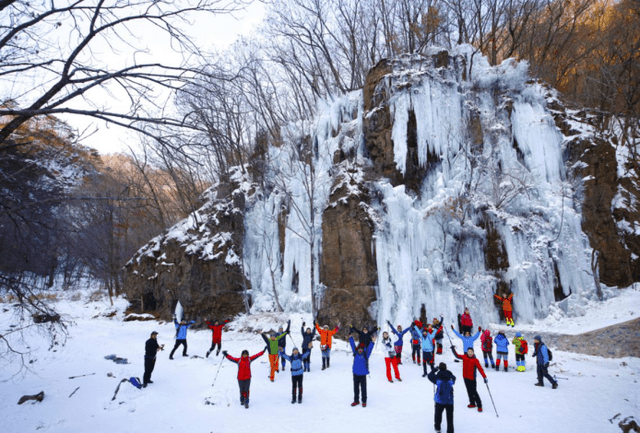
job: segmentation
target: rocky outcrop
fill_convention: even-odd
[[[372,319],[369,307],[376,299],[377,272],[374,252],[372,248],[374,225],[367,207],[368,198],[365,193],[358,190],[359,185],[352,182],[335,188],[330,198],[330,205],[324,210],[322,228],[322,254],[320,270],[321,283],[326,287],[318,317],[319,323],[334,325],[340,322],[344,325],[351,323],[355,325],[371,323]],[[360,193],[354,193],[349,187],[356,189]]]
[[[240,259],[244,232],[244,193],[236,189],[226,196],[219,193],[234,188],[218,188],[218,197],[212,199],[202,208],[164,234],[151,241],[137,253],[126,265],[125,293],[132,305],[132,310],[142,313],[151,311],[159,318],[169,319],[178,301],[183,305],[186,318],[223,318],[235,315],[245,310],[243,284],[248,284],[243,277]]]

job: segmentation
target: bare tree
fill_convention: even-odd
[[[0,80],[13,85],[6,86],[1,98],[0,116],[5,116],[10,120],[0,127],[0,152],[23,143],[14,136],[19,127],[32,118],[45,115],[68,114],[86,116],[135,130],[160,140],[164,137],[155,130],[148,130],[145,125],[152,124],[164,127],[188,127],[181,118],[170,115],[163,110],[164,102],[153,98],[161,90],[176,91],[204,71],[198,68],[189,67],[186,62],[175,65],[167,65],[154,61],[147,63],[138,62],[135,57],[143,53],[144,48],[132,47],[133,55],[130,63],[114,68],[109,65],[101,52],[106,49],[116,51],[122,46],[127,46],[143,31],[157,31],[170,39],[172,51],[186,55],[200,51],[188,33],[188,18],[198,13],[224,13],[233,10],[237,5],[219,0],[190,0],[177,2],[170,0],[100,0],[96,1],[70,0],[59,2],[36,2],[24,0],[6,0],[1,3],[3,17],[0,21]],[[95,100],[98,90],[109,92],[121,92],[129,102],[129,110],[115,111]]]

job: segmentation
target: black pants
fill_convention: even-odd
[[[176,341],[175,345],[170,354],[170,358],[172,358],[174,353],[178,347],[182,344],[184,346],[183,351],[183,356],[187,356],[187,340],[185,339],[176,339]]]
[[[472,405],[476,405],[477,407],[482,408],[482,403],[477,391],[477,384],[476,380],[464,378],[464,381],[468,395],[469,399],[469,403]]]
[[[425,376],[427,373],[427,365],[428,363],[430,367],[430,371],[434,371],[434,356],[433,352],[429,352],[423,351],[423,369]]]
[[[145,356],[144,359],[144,367],[145,369],[143,377],[143,384],[147,384],[149,383],[151,379],[151,375],[153,371],[155,366],[156,358],[155,356],[151,357],[152,356]]]
[[[306,371],[310,371],[310,365],[311,355],[310,355],[304,359],[303,362],[303,370]],[[310,348],[303,348],[302,353],[303,355],[308,352],[312,352]]]
[[[421,361],[421,345],[419,344],[412,344],[412,358],[415,362],[417,360],[418,363],[422,362]]]
[[[367,402],[367,375],[357,375],[353,374],[354,388],[354,402],[360,402],[360,390],[362,394],[362,404]]]
[[[442,419],[442,414],[446,409],[447,427],[446,433],[454,433],[453,416],[453,412],[454,408],[453,404],[445,404],[435,403],[435,430],[440,431],[441,427]]]
[[[516,353],[515,358],[516,356],[516,362],[521,362],[525,361],[525,356],[524,354],[520,354]]]
[[[292,399],[296,401],[296,390],[298,390],[298,394],[300,398],[302,397],[303,387],[303,374],[299,374],[301,375],[293,375],[291,376],[292,382]]]
[[[212,353],[215,349],[217,345],[218,351],[218,353],[221,349],[221,342],[213,342],[212,340],[212,344],[209,350],[210,353]],[[186,348],[186,343],[185,346]]]
[[[238,380],[239,387],[240,393],[240,403],[244,405],[245,399],[249,400],[250,386],[251,379],[246,379],[248,380]]]
[[[543,378],[546,378],[553,384],[557,383],[556,382],[553,378],[548,372],[548,370],[545,366],[541,364],[537,364],[537,371],[538,383],[543,384]]]

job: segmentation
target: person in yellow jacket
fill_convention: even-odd
[[[324,370],[330,366],[330,358],[332,343],[332,338],[339,330],[340,323],[332,330],[329,329],[328,325],[326,325],[321,328],[317,322],[315,322],[315,326],[320,336],[321,342],[322,364],[322,370]]]
[[[517,332],[516,335],[512,341],[515,347],[516,361],[517,368],[515,369],[519,372],[526,372],[525,356],[528,352],[528,344],[526,340],[522,336],[520,332]]]

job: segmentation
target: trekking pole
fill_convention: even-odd
[[[451,345],[451,347],[454,347],[454,345],[451,339],[447,329],[446,326],[443,326],[445,330],[445,334],[446,333]],[[454,362],[461,362],[456,358],[454,358]]]
[[[559,377],[555,375],[553,376],[555,380],[561,379],[564,380],[569,380],[568,378],[564,377]]]
[[[214,378],[214,380],[212,384],[212,388],[214,386],[220,370],[224,360],[225,359],[227,358],[224,355],[222,359],[220,362],[218,369]]]
[[[289,336],[291,340],[294,345],[294,347],[299,347],[296,343],[291,335],[291,332],[288,332],[288,336]]]
[[[86,374],[74,376],[69,377],[69,379],[73,379],[81,377],[92,376],[90,375],[94,375],[97,373],[89,373],[91,374]]]
[[[485,384],[487,387],[492,403],[492,404],[494,408],[495,413],[496,411],[496,416],[499,418],[495,404],[493,399],[489,388],[488,383],[485,382]]]

